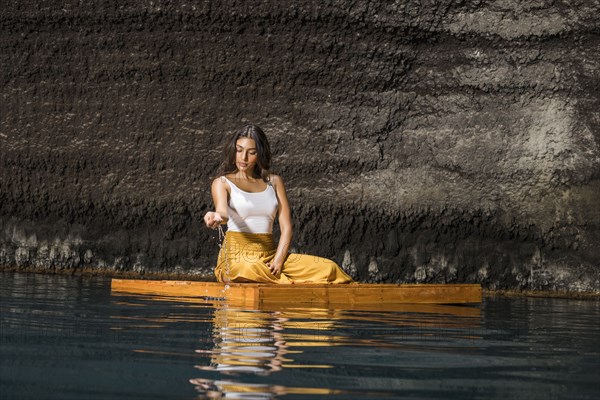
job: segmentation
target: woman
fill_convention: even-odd
[[[348,283],[353,281],[337,264],[330,260],[305,254],[287,254],[292,238],[291,212],[283,181],[278,175],[270,174],[271,154],[270,147],[264,132],[256,125],[247,125],[232,136],[225,149],[225,159],[221,167],[223,174],[214,180],[211,187],[215,210],[206,213],[204,219],[207,226],[214,229],[219,228],[223,224],[227,224],[227,232],[219,254],[215,275],[220,282],[294,283]],[[276,246],[272,236],[272,228],[276,216],[278,220],[281,233],[279,242]]]

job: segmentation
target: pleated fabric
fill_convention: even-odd
[[[349,283],[353,281],[334,261],[324,258],[305,254],[289,253],[284,263],[281,273],[277,275],[272,274],[267,264],[273,259],[276,253],[276,245],[271,234],[266,233],[262,234],[227,231],[219,255],[215,273],[218,282],[247,282],[285,284],[300,283]]]

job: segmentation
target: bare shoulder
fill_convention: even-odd
[[[222,176],[215,178],[212,182],[212,188],[217,189],[227,189],[228,187],[226,181],[223,176]]]
[[[283,186],[283,179],[278,175],[272,174],[270,175],[269,176],[269,180],[272,185],[276,187],[281,186]]]

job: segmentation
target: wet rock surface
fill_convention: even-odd
[[[13,1],[2,7],[0,44],[2,97],[0,123],[0,265],[22,269],[162,272],[198,275],[210,273],[218,252],[217,233],[203,228],[202,216],[211,206],[209,183],[221,159],[220,146],[227,134],[249,120],[264,127],[275,153],[274,169],[284,177],[294,209],[294,250],[332,258],[362,282],[480,282],[487,288],[583,291],[600,291],[600,42],[599,1],[477,1],[460,3],[449,1],[261,2],[98,2],[58,6],[53,2]]]

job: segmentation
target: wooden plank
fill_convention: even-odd
[[[132,293],[165,296],[190,297],[201,299],[222,299],[250,306],[273,304],[306,305],[333,305],[354,308],[365,305],[422,304],[456,304],[481,302],[481,286],[477,284],[363,284],[355,283],[344,285],[318,284],[302,284],[286,285],[243,283],[224,284],[215,282],[134,280],[126,279],[112,279],[111,290],[115,293]]]
[[[405,303],[452,304],[481,302],[481,285],[449,285],[445,284],[425,285],[400,285],[386,284],[371,286],[363,286],[358,284],[350,285],[332,285],[321,287],[311,287],[300,285],[293,285],[293,287],[279,285],[275,286],[259,286],[259,304],[292,302],[299,303],[323,303],[335,305],[346,304],[382,304]]]
[[[257,284],[234,284],[227,286],[221,283],[211,282],[187,281],[165,280],[143,280],[121,279],[112,279],[111,284],[111,291],[115,294],[142,294],[147,295],[192,298],[217,300],[221,299],[226,300],[232,300],[244,305],[253,306],[257,304],[258,297]]]

